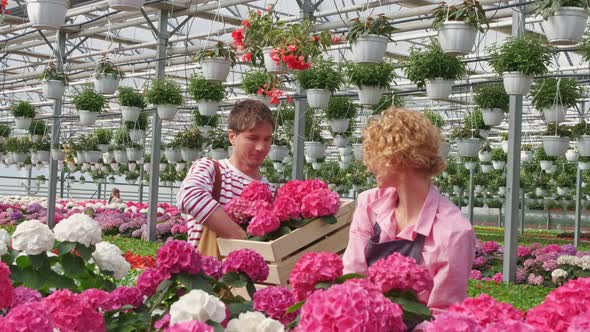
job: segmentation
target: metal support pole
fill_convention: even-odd
[[[582,201],[582,172],[579,167],[577,167],[576,190],[576,206],[575,210],[574,231],[574,246],[577,248],[580,242],[580,231],[581,223]]]
[[[473,225],[474,221],[474,190],[473,179],[475,170],[474,168],[470,168],[469,173],[469,184],[468,191],[469,189],[468,196],[468,214],[470,223]]]
[[[64,195],[64,171],[63,169],[60,173],[60,198],[63,199]]]
[[[55,225],[55,219],[54,221],[57,190],[57,181],[58,183],[57,173],[58,161],[50,157],[49,168],[49,179],[48,194],[47,209],[46,224],[52,229]],[[52,146],[58,145],[60,140],[60,119],[63,105],[62,103],[62,99],[55,99],[54,101],[51,136],[51,140]],[[55,53],[57,71],[62,73],[64,69],[63,66],[66,60],[65,53],[65,48],[66,34],[63,30],[58,30],[57,35],[57,49]],[[62,185],[61,191],[61,195],[63,198],[63,173],[61,181]]]
[[[525,201],[525,192],[526,191],[522,190],[521,195],[521,219],[520,217],[521,223],[521,236],[524,236],[525,228],[525,210],[526,206]]]
[[[516,279],[516,268],[517,258],[516,251],[518,243],[518,212],[520,177],[520,153],[522,126],[522,115],[523,95],[511,95],[509,105],[509,146],[507,167],[506,202],[504,237],[503,279],[506,282],[514,282]],[[522,11],[514,11],[512,17],[512,35],[518,37],[523,37],[525,17]],[[523,0],[517,0],[517,2],[523,3]]]
[[[551,226],[551,214],[550,210],[547,210],[546,227],[547,230],[549,230]]]
[[[501,227],[502,225],[502,208],[501,206],[498,210],[498,216],[497,227]]]
[[[97,197],[99,201],[101,198],[101,193],[102,193],[101,191],[102,187],[101,189],[101,184],[100,182],[96,185],[98,185],[98,190]]]
[[[147,235],[148,241],[156,241],[157,208],[159,192],[159,183],[160,172],[157,163],[160,159],[161,130],[162,124],[157,111],[153,113],[152,123],[153,127],[152,134],[152,148],[151,155],[152,165],[150,179],[148,217],[148,222]],[[168,10],[162,9],[159,16],[159,22],[157,51],[158,59],[156,63],[156,79],[160,79],[164,77],[165,73],[165,62],[166,50],[169,36],[167,30],[168,14]]]
[[[143,196],[144,186],[143,182],[144,178],[144,168],[142,164],[140,169],[139,186],[139,202],[142,203],[143,203]]]

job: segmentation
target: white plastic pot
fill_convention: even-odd
[[[96,163],[101,157],[102,156],[102,152],[100,151],[85,151],[84,156],[85,161],[89,163]]]
[[[533,160],[533,155],[534,155],[533,151],[521,151],[521,161],[524,162],[529,162]]]
[[[319,142],[309,141],[305,141],[304,143],[304,147],[305,155],[315,159],[324,157],[325,155],[326,146],[323,143]]]
[[[19,163],[23,163],[26,161],[27,157],[27,153],[21,152],[12,152],[11,154],[11,158],[13,162],[19,164]]]
[[[272,60],[270,54],[272,50],[272,47],[265,47],[263,50],[263,54],[265,69],[266,67],[267,72],[276,73],[283,73],[287,71],[287,69],[286,64],[281,61],[278,63]]]
[[[540,160],[540,165],[541,169],[546,171],[552,169],[553,167],[553,161],[547,160]]]
[[[469,170],[471,170],[475,169],[477,165],[476,162],[473,162],[469,161],[464,163],[464,167]]]
[[[143,157],[144,153],[144,150],[142,149],[130,148],[126,148],[127,157],[128,161],[135,161],[139,160]]]
[[[118,150],[114,151],[114,157],[115,161],[119,164],[127,164],[128,162],[128,158],[127,154],[125,150]]]
[[[170,164],[166,163],[160,163],[159,166],[159,170],[160,172],[164,172],[168,166]]]
[[[224,82],[227,78],[231,69],[231,62],[227,59],[220,57],[215,58],[209,58],[201,60],[201,66],[203,74],[206,80],[215,81],[219,81]]]
[[[500,125],[503,121],[505,117],[505,114],[503,110],[499,109],[482,109],[482,114],[484,123],[489,126],[496,126]]]
[[[26,0],[28,19],[34,29],[46,29],[55,30],[60,28],[64,23],[68,4],[67,0]]]
[[[447,80],[440,78],[432,79],[425,80],[426,91],[429,99],[436,100],[447,100],[452,91],[452,89],[454,82],[453,80]]]
[[[533,82],[533,77],[525,75],[519,72],[505,72],[502,74],[503,78],[503,82],[505,90],[508,95],[525,95],[529,92]]]
[[[89,111],[81,110],[79,111],[80,119],[80,123],[83,125],[94,125],[97,120],[98,116],[98,112],[91,112]]]
[[[319,108],[323,109],[327,107],[330,101],[331,93],[329,90],[319,89],[306,89],[307,101],[310,108]]]
[[[111,95],[115,93],[119,85],[119,79],[114,76],[116,75],[110,74],[102,74],[94,79],[93,82],[95,91],[100,94],[104,94]]]
[[[340,156],[347,155],[353,155],[353,150],[351,146],[346,145],[345,147],[338,147],[338,151]],[[348,144],[348,141],[347,142]]]
[[[338,133],[342,133],[347,132],[350,121],[350,119],[344,118],[340,119],[329,119],[328,121],[333,132]]]
[[[505,186],[500,186],[498,190],[499,195],[504,196],[506,192],[506,190]]]
[[[457,143],[457,149],[459,156],[466,157],[476,157],[478,156],[478,152],[480,148],[480,140],[476,138],[468,138],[466,139],[459,140],[455,143]]]
[[[143,5],[144,4],[144,0],[109,0],[109,4],[110,6],[113,10],[122,11],[139,11]]]
[[[363,149],[362,144],[358,143],[353,143],[352,145],[352,149],[355,160],[359,161],[363,159]]]
[[[443,142],[442,142],[439,149],[439,153],[442,158],[445,159],[447,158],[450,151],[450,143],[445,141]]]
[[[38,161],[45,162],[49,162],[50,160],[50,151],[37,151],[37,157]]]
[[[583,135],[577,138],[578,144],[578,150],[581,156],[590,156],[590,136],[588,135]]]
[[[383,87],[369,86],[360,86],[358,89],[359,104],[364,105],[376,105],[379,101],[383,94],[385,90]]]
[[[382,62],[387,48],[388,40],[387,38],[382,36],[376,35],[368,35],[360,37],[351,45],[352,53],[352,58],[354,62],[361,63],[378,63]]]
[[[205,116],[212,116],[216,114],[219,107],[219,102],[217,101],[205,100],[200,100],[196,102],[200,115]]]
[[[578,168],[581,170],[589,170],[590,168],[590,162],[578,162]]]
[[[137,122],[139,118],[141,112],[141,108],[139,107],[127,106],[121,106],[121,111],[122,121],[125,122]]]
[[[163,104],[159,105],[155,105],[159,116],[161,120],[172,120],[174,119],[176,115],[178,110],[178,106],[177,105],[169,104]]]
[[[28,130],[30,127],[32,123],[33,118],[23,117],[15,117],[15,125],[16,129]]]
[[[164,151],[166,158],[169,162],[174,163],[181,160],[182,158],[181,150],[179,149],[175,149],[169,148]]]
[[[548,123],[561,123],[565,121],[565,117],[567,110],[568,109],[564,106],[560,105],[556,105],[551,107],[543,109],[543,113],[545,122]]]
[[[144,172],[150,172],[151,170],[151,163],[147,162],[149,163],[145,163],[144,162],[143,167]]]
[[[568,150],[565,154],[566,159],[571,162],[575,162],[577,161],[579,157],[579,153],[577,151],[573,150]]]
[[[490,162],[491,160],[491,152],[489,151],[481,151],[478,153],[478,157],[481,162]]]
[[[42,81],[42,91],[44,98],[49,99],[60,99],[62,98],[64,94],[65,88],[64,82],[57,80],[48,80],[46,81]]]
[[[504,153],[508,153],[509,147],[509,142],[507,141],[502,141],[501,143],[501,147]]]
[[[227,158],[227,153],[225,149],[221,148],[219,148],[211,150],[211,157],[216,160],[221,160]]]
[[[61,161],[65,160],[65,151],[56,149],[52,149],[51,151],[51,155],[52,159],[56,160]]]
[[[272,144],[269,153],[269,159],[270,159],[275,162],[280,162],[288,155],[289,151],[287,146],[276,145]]]
[[[542,137],[543,146],[545,153],[549,156],[563,156],[568,149],[569,143],[569,137],[547,136]]]
[[[108,144],[98,144],[98,146],[99,150],[103,153],[107,153],[108,151]]]
[[[336,135],[334,138],[334,145],[339,148],[344,148],[348,146],[349,141],[348,137],[340,135]]]
[[[545,190],[541,188],[537,187],[536,189],[535,187],[535,195],[538,196],[544,196],[545,192]]]
[[[488,164],[480,164],[482,174],[483,173],[487,173],[491,172],[493,168],[492,165]]]
[[[500,170],[504,169],[504,167],[506,163],[505,161],[501,161],[493,160],[492,163],[493,168],[496,170]]]
[[[557,187],[557,193],[559,196],[563,196],[568,194],[569,190],[569,188],[567,187]]]
[[[145,130],[137,129],[130,129],[129,132],[129,136],[132,142],[138,142],[142,140],[145,136],[146,135]]]
[[[182,160],[184,160],[188,162],[192,162],[199,158],[200,158],[200,151],[196,149],[185,148],[181,148],[181,152]]]
[[[556,45],[573,45],[578,43],[584,34],[588,18],[588,13],[587,9],[575,7],[562,7],[557,9],[553,15],[548,17],[547,20],[542,22],[542,25],[549,43]]]
[[[465,55],[471,52],[476,40],[477,32],[476,28],[469,25],[462,21],[447,21],[443,23],[438,32],[438,39],[441,47],[444,52],[453,55]]]

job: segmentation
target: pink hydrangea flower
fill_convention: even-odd
[[[402,318],[403,312],[399,305],[389,300],[378,290],[367,289],[357,282],[346,282],[331,287],[325,290],[318,290],[311,295],[301,309],[300,321],[296,330],[300,332],[313,331],[333,332],[342,331],[357,331],[361,332],[382,331],[396,332],[407,331]]]
[[[520,257],[525,257],[531,255],[532,251],[529,247],[523,246],[519,246],[517,249],[517,256]]]
[[[476,270],[471,270],[470,275],[470,279],[481,280],[483,276],[481,272],[482,271]]]
[[[271,211],[265,210],[261,210],[254,216],[250,222],[247,227],[247,232],[254,236],[263,236],[276,230],[280,227],[280,221],[278,217]]]
[[[461,313],[451,312],[445,312],[435,317],[437,318],[426,326],[424,331],[427,332],[480,332],[482,329],[478,322],[473,318],[467,315]]]
[[[544,283],[544,279],[542,275],[536,275],[532,273],[528,275],[527,281],[529,284],[539,286],[543,284]]]
[[[222,264],[217,258],[210,256],[202,256],[201,263],[202,261],[202,271],[207,275],[213,278],[218,279],[223,275],[222,272],[221,268]]]
[[[281,322],[285,325],[287,325],[297,317],[298,312],[296,312],[286,315],[285,314],[288,308],[297,302],[294,295],[289,288],[282,286],[270,286],[257,291],[254,295],[253,300],[253,306],[255,310],[265,313],[269,317]]]
[[[247,210],[246,209],[246,214],[251,218],[253,217],[261,211],[272,211],[272,204],[266,201],[262,200],[257,200],[253,201],[250,201]]]
[[[106,330],[104,316],[91,307],[91,304],[83,301],[82,297],[66,289],[62,290],[58,290],[42,300],[43,305],[44,304],[53,320],[56,328],[63,332],[76,332],[80,331],[89,332],[103,332]]]
[[[499,272],[497,273],[493,276],[492,277],[491,279],[497,283],[499,283],[503,282],[503,273]]]
[[[81,301],[89,304],[92,309],[96,310],[102,309],[104,312],[106,308],[105,304],[109,299],[111,295],[107,292],[103,290],[92,288],[93,289],[88,289],[81,293],[79,295]]]
[[[223,205],[223,209],[233,221],[239,224],[247,223],[252,216],[249,212],[251,202],[241,197],[233,197],[227,204]]]
[[[273,198],[273,194],[269,187],[265,184],[259,181],[253,181],[243,189],[241,197],[249,201],[262,200],[267,202],[271,202]]]
[[[21,304],[9,311],[7,315],[0,321],[0,330],[5,331],[34,332],[49,332],[54,330],[55,326],[53,320],[48,311],[41,302],[37,301],[32,302],[28,302]]]
[[[482,249],[485,254],[490,254],[495,252],[499,249],[499,245],[497,242],[493,241],[488,241],[484,243],[483,244]]]
[[[191,274],[196,274],[200,272],[201,268],[201,259],[200,255],[194,247],[186,241],[174,240],[167,243],[158,250],[157,254],[156,263],[157,267],[171,274],[176,274],[181,272],[185,272]]]
[[[165,270],[157,268],[149,268],[140,275],[137,280],[136,286],[141,292],[145,296],[150,297],[155,294],[157,289],[161,282],[170,278],[170,274]]]
[[[306,195],[310,193],[314,192],[318,190],[329,190],[329,187],[327,183],[319,179],[311,179],[303,181],[299,184],[299,185],[297,189],[299,193],[298,197],[302,202],[304,199]]]
[[[551,259],[544,262],[542,266],[545,271],[550,272],[558,268],[559,266],[559,265],[556,260]]]
[[[224,275],[229,272],[244,273],[254,282],[264,282],[268,277],[269,273],[269,269],[263,257],[255,251],[250,249],[240,249],[230,252],[229,254],[222,263],[222,271]]]
[[[107,311],[119,309],[124,306],[129,305],[135,308],[137,308],[142,305],[143,301],[143,296],[141,290],[135,287],[120,286],[111,292],[110,296],[105,305]]]
[[[300,195],[299,190],[300,185],[304,182],[303,181],[294,179],[289,181],[279,188],[275,199],[277,199],[284,196],[285,197],[290,197],[294,199],[299,205],[301,201],[301,200],[307,193]]]
[[[590,331],[590,307],[587,311],[576,316],[572,319],[567,331],[568,332],[585,332]]]
[[[14,298],[11,307],[15,307],[19,305],[24,303],[38,301],[42,299],[42,296],[39,291],[22,286],[20,286],[14,289]]]
[[[384,294],[392,290],[412,290],[417,293],[432,289],[433,285],[432,277],[425,266],[417,265],[413,258],[404,256],[398,253],[394,253],[389,256],[376,262],[368,268],[367,276],[370,281],[380,286]]]
[[[292,219],[299,219],[301,212],[298,204],[293,197],[286,196],[277,197],[273,203],[273,210],[274,214],[278,217],[280,221],[284,221]]]
[[[479,256],[475,258],[473,262],[473,267],[479,267],[484,265],[485,263],[485,257],[483,256]]]
[[[336,213],[338,211],[340,204],[340,199],[338,194],[328,189],[319,189],[308,194],[303,198],[301,206],[301,213],[304,218],[312,218],[331,215]]]
[[[155,322],[154,323],[154,328],[158,330],[162,330],[169,327],[170,322],[171,318],[170,314],[166,313],[163,317]]]
[[[302,256],[296,263],[291,271],[289,281],[298,301],[305,299],[310,294],[315,290],[315,284],[319,282],[332,282],[337,278],[341,276],[343,272],[343,263],[339,256],[330,252],[309,252]]]
[[[475,319],[480,325],[484,327],[491,323],[510,319],[517,320],[522,320],[523,314],[519,309],[514,308],[511,304],[500,302],[486,294],[482,294],[475,298],[468,298],[463,301],[463,303],[457,304],[453,304],[448,310],[452,312],[462,313]]]
[[[15,298],[15,290],[10,280],[10,275],[11,273],[9,268],[4,262],[0,261],[0,310],[10,308]]]
[[[210,326],[205,323],[194,320],[190,320],[192,321],[187,321],[175,324],[166,329],[165,332],[212,332],[215,330]]]
[[[554,252],[557,253],[561,253],[562,251],[562,247],[558,244],[550,244],[541,249],[543,253],[550,253]]]
[[[506,331],[515,332],[543,332],[521,320],[506,320],[504,321],[500,321],[490,324],[484,328],[483,332],[508,332]]]

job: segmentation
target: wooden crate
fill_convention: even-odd
[[[350,200],[342,201],[340,209],[336,214],[337,224],[327,224],[319,218],[300,228],[275,240],[268,242],[251,241],[245,240],[217,239],[221,256],[226,256],[232,251],[245,248],[252,249],[262,255],[269,265],[269,276],[265,282],[269,284],[286,285],[292,268],[299,258],[308,252],[328,251],[340,254],[347,246],[350,225],[354,208],[354,202]]]

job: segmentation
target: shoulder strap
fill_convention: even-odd
[[[220,168],[218,161],[213,159],[208,159],[213,162],[214,168],[214,173],[215,171],[214,178],[212,195],[215,200],[219,202],[221,193],[222,180],[222,176]]]

